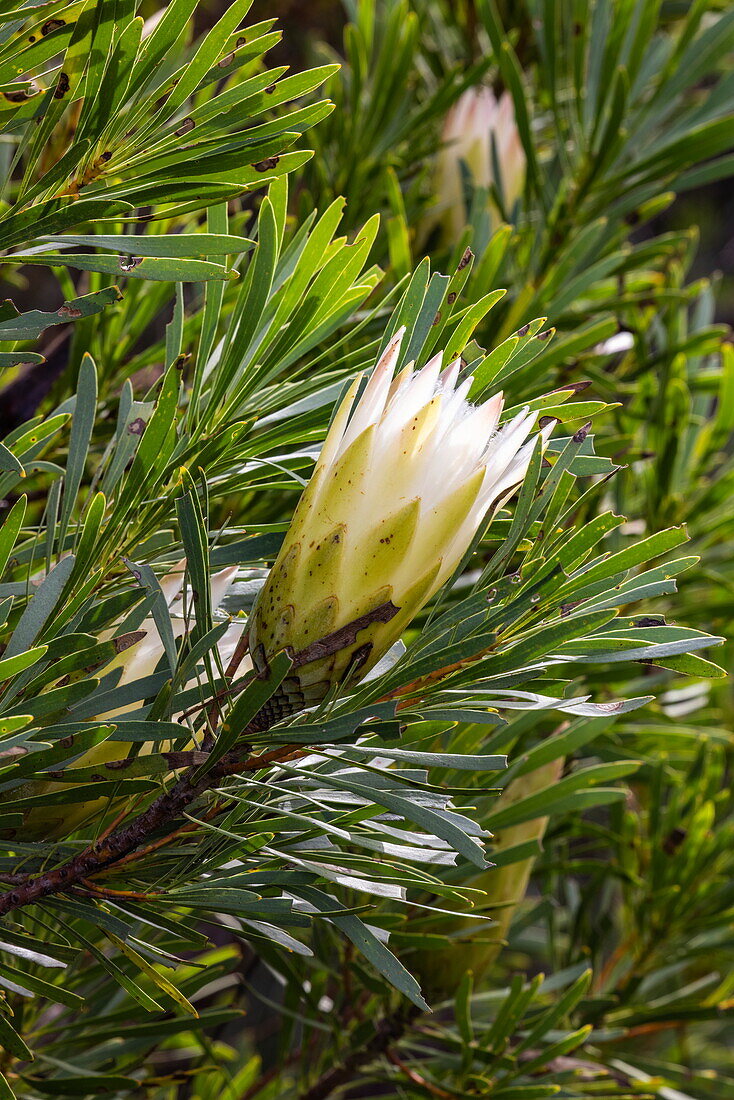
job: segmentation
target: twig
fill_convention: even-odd
[[[406,1029],[421,1011],[413,1005],[407,1012],[385,1017],[377,1023],[375,1033],[363,1046],[348,1053],[342,1062],[327,1071],[305,1092],[301,1094],[300,1100],[325,1100],[338,1088],[352,1080],[356,1071],[378,1057],[386,1054],[391,1046],[402,1037]]]
[[[410,1081],[430,1094],[443,1100],[452,1100],[452,1094],[449,1093],[429,1082],[419,1074],[408,1066],[392,1051],[388,1050],[386,1054],[387,1059],[401,1071]]]
[[[98,842],[104,841],[109,836],[118,828],[129,815],[131,808],[128,804],[122,809],[105,830],[101,834],[98,839]],[[143,797],[142,793],[134,798],[134,803],[140,801]]]
[[[104,874],[115,871],[120,867],[144,857],[175,841],[183,835],[196,831],[197,826],[192,821],[185,825],[178,827],[170,833],[141,847],[121,858],[109,867],[102,869],[100,873]]]
[[[304,752],[304,746],[288,745],[253,757],[245,739],[249,733],[267,728],[262,716],[269,712],[269,700],[242,734],[244,743],[227,753],[203,775],[198,761],[168,790],[155,799],[147,809],[128,825],[107,832],[84,851],[60,867],[17,884],[15,889],[0,895],[0,916],[44,898],[83,884],[85,880],[112,866],[117,865],[141,848],[152,834],[179,817],[183,811],[203,794],[237,772],[259,770],[278,760],[286,760],[291,754]],[[372,623],[388,621],[400,610],[388,601],[293,655],[293,667],[298,668],[329,655],[354,642],[359,632]],[[234,671],[244,655],[247,642],[243,635],[228,667]],[[170,842],[170,836],[147,844],[147,852]],[[267,666],[258,672],[264,679],[267,675]],[[207,734],[210,745],[214,745],[214,736]]]
[[[61,867],[33,878],[11,891],[0,896],[0,915],[79,885],[91,876],[119,862],[139,848],[150,834],[177,817],[202,794],[236,772],[257,770],[301,747],[291,745],[254,757],[243,757],[240,751],[235,750],[227,754],[205,774],[197,778],[199,767],[193,767],[168,791],[161,795],[134,821],[95,843]]]
[[[124,899],[144,901],[156,896],[160,893],[159,891],[141,892],[125,890],[117,890],[100,886],[86,879],[81,881],[85,889],[107,899],[114,900]]]
[[[157,850],[175,841],[185,834],[196,832],[198,826],[198,822],[189,822],[166,835],[140,848],[119,860],[113,865],[102,870],[102,874],[113,872],[125,864],[136,861]],[[287,746],[270,753],[244,760],[240,770],[244,772],[260,769],[270,763],[284,762],[308,754],[308,749],[299,748],[295,751],[293,746]],[[201,820],[208,822],[216,818],[229,807],[226,799],[216,803],[203,814]]]

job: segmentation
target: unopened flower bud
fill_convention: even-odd
[[[468,221],[468,213],[465,208],[462,163],[469,169],[474,187],[491,188],[494,183],[502,195],[505,211],[511,212],[525,185],[526,161],[516,122],[512,98],[506,90],[498,100],[490,89],[485,87],[471,87],[465,91],[447,114],[442,134],[442,147],[438,155],[435,182],[437,206],[433,214],[433,225],[440,221],[449,240],[457,240]],[[500,179],[496,178],[492,149],[493,142]]]
[[[459,382],[459,359],[443,369],[440,353],[417,372],[409,364],[395,376],[403,329],[390,342],[359,399],[357,378],[336,414],[311,479],[302,496],[277,559],[251,616],[250,650],[255,666],[265,672],[270,657],[287,647],[296,657],[292,674],[285,682],[281,708],[282,716],[323,699],[333,685],[354,682],[383,656],[418,612],[455,571],[484,517],[498,508],[523,480],[536,440],[527,440],[537,416],[525,409],[499,429],[503,400],[501,393],[475,408],[466,400],[473,378]]]
[[[116,686],[134,683],[154,674],[165,651],[153,616],[146,618],[141,625],[139,639],[131,646],[123,648],[104,669],[106,675],[118,669],[122,671]],[[25,815],[23,834],[25,839],[50,839],[70,832],[103,813],[110,803],[106,797],[65,805],[59,817],[54,817],[52,809],[32,809]],[[178,640],[184,635],[187,623],[182,606],[186,562],[185,558],[161,578],[160,584],[169,610],[174,638]],[[73,763],[75,768],[97,766],[103,775],[105,766],[124,757],[127,753],[123,743],[109,738],[82,755]],[[246,625],[243,620],[234,619],[217,643],[217,652],[226,669]],[[213,608],[217,607],[234,581],[237,571],[236,565],[223,570],[211,576],[211,599]],[[101,711],[88,720],[106,722],[134,709],[135,703]],[[161,750],[161,743],[145,742],[141,749],[142,755]],[[118,633],[113,627],[103,638],[108,641]],[[49,789],[54,792],[63,789],[56,781]],[[197,680],[192,676],[185,687],[193,685]],[[185,734],[187,726],[181,725],[181,735]],[[239,669],[246,669],[249,662],[244,662]],[[28,793],[40,793],[29,787]]]

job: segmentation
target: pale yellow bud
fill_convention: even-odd
[[[250,649],[255,666],[264,671],[271,656],[286,647],[296,655],[306,652],[310,659],[297,661],[287,688],[291,696],[283,714],[320,700],[335,683],[352,681],[369,670],[399,637],[409,622],[454,572],[484,517],[511,495],[524,476],[536,441],[527,439],[537,417],[526,409],[500,429],[498,425],[504,402],[500,393],[476,409],[466,401],[472,378],[457,385],[460,365],[457,360],[443,371],[440,353],[418,372],[407,367],[394,377],[403,330],[390,341],[359,400],[355,403],[359,380],[355,381],[335,417],[311,479],[299,503],[279,555],[251,616]],[[343,644],[327,656],[307,653],[313,644],[337,632],[344,632]],[[376,613],[378,621],[366,622],[349,637],[350,624]]]
[[[153,618],[144,620],[140,628],[141,638],[133,645],[122,650],[104,669],[105,675],[121,667],[122,671],[117,687],[152,676],[165,650]],[[23,833],[25,839],[50,839],[63,832],[68,833],[100,815],[108,804],[108,799],[102,798],[58,808],[58,818],[54,817],[55,808],[42,812],[33,809],[25,817]],[[170,614],[174,638],[182,638],[187,624],[183,611],[183,588],[186,563],[185,558],[163,576],[160,582]],[[105,765],[126,757],[127,745],[114,740],[106,740],[76,760],[71,768],[98,766],[104,775]],[[246,624],[244,620],[233,620],[218,643],[217,650],[225,669],[232,656]],[[237,566],[222,570],[211,577],[211,591],[212,607],[217,608],[228,591],[237,573]],[[116,717],[133,709],[134,704],[100,712],[88,721],[112,722]],[[160,751],[167,746],[146,741],[141,748],[142,754]],[[239,673],[252,666],[247,658],[239,667]],[[52,783],[46,790],[57,791],[63,788],[59,783]],[[104,635],[110,640],[119,632],[113,628]],[[27,793],[41,793],[37,788]],[[187,728],[181,725],[182,736]],[[192,678],[189,684],[197,682]],[[174,721],[180,716],[173,715]]]
[[[437,157],[435,181],[436,207],[427,217],[431,227],[440,222],[448,240],[452,241],[460,236],[468,220],[468,212],[465,208],[462,161],[468,168],[475,186],[489,189],[494,184],[500,185],[506,210],[510,212],[525,187],[526,159],[516,123],[512,98],[506,90],[497,101],[491,89],[484,87],[473,87],[466,90],[447,114],[442,134],[442,147]],[[500,180],[495,179],[492,152],[493,141],[500,170]],[[495,221],[498,212],[493,210]]]

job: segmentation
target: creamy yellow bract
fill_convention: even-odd
[[[526,159],[516,122],[512,98],[507,90],[497,99],[490,88],[480,86],[467,88],[447,114],[442,131],[442,146],[436,158],[435,183],[436,206],[427,216],[425,228],[427,232],[440,223],[447,240],[455,241],[463,232],[468,220],[468,212],[465,207],[463,165],[469,170],[474,186],[488,189],[494,184],[501,185],[505,208],[509,213],[525,187]],[[493,143],[501,180],[496,178]],[[493,209],[493,218],[497,221],[497,211]]]
[[[528,439],[537,415],[525,409],[498,430],[504,400],[500,393],[476,408],[466,400],[473,378],[459,382],[460,361],[455,361],[444,370],[440,353],[417,372],[410,364],[395,375],[403,329],[392,338],[358,401],[359,378],[355,380],[335,417],[311,479],[299,503],[279,555],[251,616],[250,649],[255,666],[266,667],[268,658],[287,646],[296,653],[390,601],[399,610],[388,622],[372,622],[347,646],[323,659],[311,661],[297,672],[305,703],[318,701],[336,681],[366,673],[397,639],[407,624],[455,570],[484,517],[510,496],[525,475],[535,441]]]

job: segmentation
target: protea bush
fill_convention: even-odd
[[[385,0],[249,11],[251,4],[40,3],[0,9],[1,255],[6,298],[0,314],[0,1094],[20,1100],[57,1096],[265,1100],[475,1096],[728,1100],[734,1089],[730,1050],[732,873],[731,698],[725,675],[732,602],[734,375],[726,282],[705,277],[724,261],[696,243],[698,218],[726,240],[725,209],[713,205],[732,175],[734,13],[724,4],[465,2]]]

